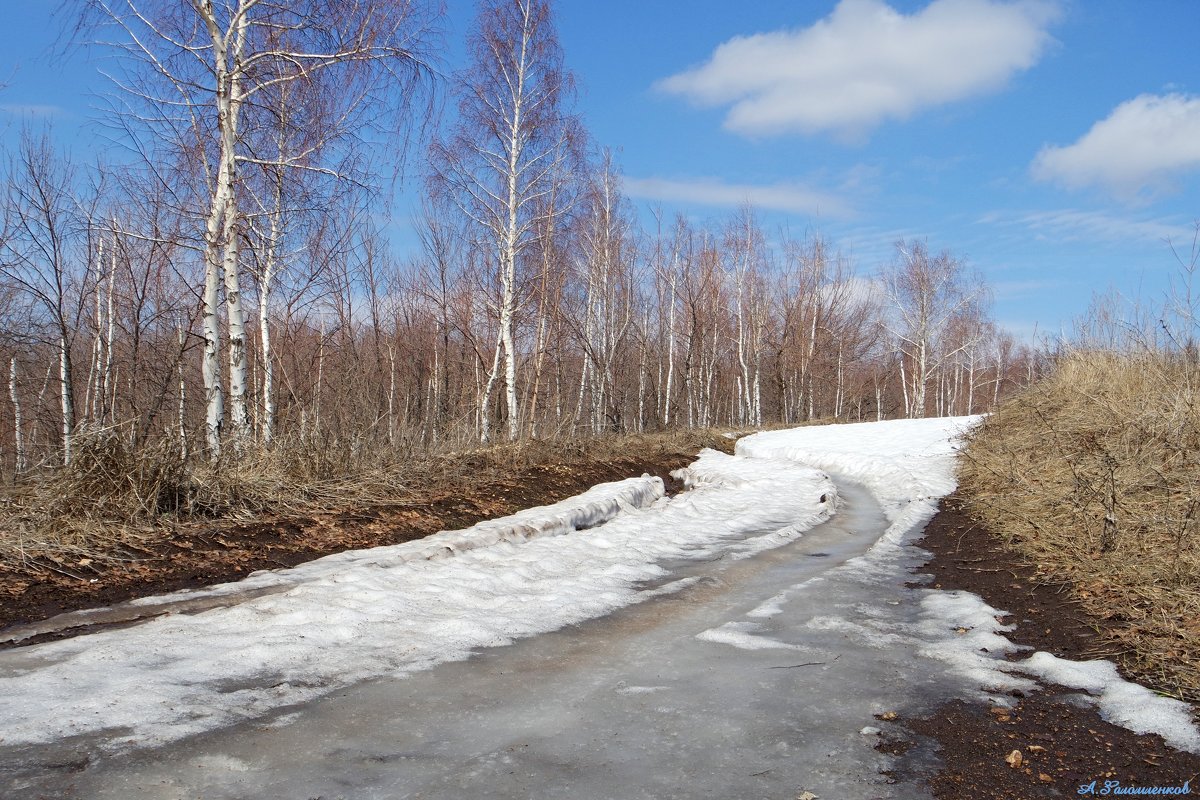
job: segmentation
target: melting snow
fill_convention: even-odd
[[[1144,687],[1121,678],[1112,662],[1105,660],[1079,662],[1062,659],[1045,652],[1038,652],[1018,665],[1020,670],[1050,682],[1085,691],[1093,695],[1101,716],[1108,721],[1137,733],[1153,733],[1162,736],[1165,741],[1178,749],[1200,754],[1200,733],[1191,720],[1191,707],[1183,702],[1158,695]]]
[[[571,500],[411,543],[335,555],[295,568],[200,592],[145,601],[153,605],[218,595],[234,603],[193,615],[173,614],[124,630],[113,630],[0,653],[0,710],[5,744],[51,741],[64,736],[110,731],[116,747],[161,743],[257,716],[375,676],[401,674],[468,657],[476,648],[496,646],[592,618],[665,591],[643,587],[666,574],[659,561],[716,557],[760,544],[744,540],[763,537],[783,543],[833,514],[836,491],[826,474],[794,462],[738,457],[707,450],[681,475],[694,490],[665,502],[661,480],[650,476],[600,486]],[[252,595],[267,585],[279,589],[267,595]]]
[[[706,630],[696,635],[696,639],[723,644],[746,650],[777,649],[798,650],[802,648],[761,635],[756,635],[762,630],[762,626],[755,623],[735,622],[726,623],[718,627]]]

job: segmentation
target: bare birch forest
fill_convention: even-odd
[[[573,104],[575,82],[556,36],[550,0],[483,0],[469,37],[467,65],[451,75],[436,59],[440,10],[435,3],[357,0],[79,0],[75,45],[102,56],[113,80],[103,124],[115,147],[96,164],[61,149],[52,130],[29,126],[4,161],[3,225],[0,229],[0,346],[8,382],[0,418],[0,475],[7,481],[67,464],[83,442],[170,453],[196,463],[318,443],[354,456],[383,449],[409,454],[496,441],[715,426],[740,428],[824,418],[850,420],[982,412],[1038,372],[1038,358],[989,320],[987,288],[960,258],[918,241],[898,242],[890,264],[855,264],[818,234],[795,237],[764,225],[750,206],[703,223],[661,207],[642,215],[622,192],[620,165],[606,144],[593,141]],[[403,167],[405,191],[423,195],[418,219],[390,220],[387,200]],[[412,224],[421,247],[403,251],[390,240],[391,227]]]

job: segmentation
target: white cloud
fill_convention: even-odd
[[[795,183],[781,183],[762,185],[732,183],[706,178],[676,180],[659,178],[639,178],[626,176],[623,181],[624,190],[632,197],[651,200],[721,207],[735,207],[747,203],[761,209],[834,218],[846,218],[853,215],[853,211],[842,198]]]
[[[1144,94],[1118,105],[1108,117],[1098,122],[1076,143],[1063,147],[1045,146],[1033,162],[1032,171],[1036,179],[1057,182],[1074,189],[1101,187],[1128,199],[1135,199],[1140,193],[1160,191],[1169,187],[1184,172],[1200,168],[1200,97],[1174,93],[1165,95]]]
[[[880,0],[841,0],[831,15],[806,28],[735,37],[717,47],[707,63],[657,82],[657,89],[683,96],[702,106],[731,106],[725,121],[726,128],[744,135],[833,132],[846,137],[859,137],[886,119],[904,119],[922,109],[960,100],[1002,87],[1014,73],[1032,67],[1052,40],[1046,29],[1058,16],[1057,3],[1030,0],[1012,3],[989,0],[936,0],[914,15],[903,15]]]
[[[1162,244],[1167,241],[1190,241],[1194,228],[1171,219],[1122,216],[1105,212],[1068,209],[1015,213],[994,212],[984,215],[979,221],[986,224],[1017,225],[1030,229],[1047,237],[1069,242],[1080,241],[1122,242],[1132,240]]]

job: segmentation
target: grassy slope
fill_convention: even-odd
[[[1200,365],[1163,357],[1080,353],[1064,358],[1053,375],[1007,402],[975,431],[963,461],[960,483],[969,511],[1003,536],[1042,571],[1048,581],[1066,582],[1081,605],[1091,614],[1116,625],[1106,626],[1108,643],[1123,667],[1161,690],[1189,699],[1200,699],[1200,401]]]

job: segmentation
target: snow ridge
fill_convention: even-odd
[[[481,647],[497,646],[601,616],[623,606],[689,585],[685,579],[663,584],[663,562],[734,555],[742,548],[762,546],[763,536],[782,544],[833,514],[834,487],[825,474],[793,462],[768,463],[706,450],[690,468],[696,488],[667,501],[659,478],[645,477],[598,486],[573,499],[420,541],[330,556],[295,568],[208,590],[225,604],[196,614],[169,613],[130,628],[114,629],[0,653],[0,718],[4,718],[3,745],[46,742],[72,735],[97,736],[97,747],[114,750],[159,744],[255,718],[370,678],[402,675],[447,661],[466,659]],[[178,595],[146,600],[159,606],[181,601]]]

